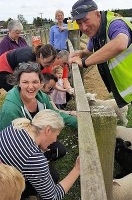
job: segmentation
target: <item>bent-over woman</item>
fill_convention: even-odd
[[[17,168],[24,176],[26,180],[28,180],[35,189],[40,197],[44,200],[61,200],[64,196],[72,186],[75,181],[79,177],[80,171],[79,159],[77,159],[75,165],[68,175],[61,181],[55,185],[55,184],[50,174],[47,160],[43,152],[47,151],[48,146],[57,140],[57,137],[64,126],[63,118],[57,112],[47,109],[40,111],[34,116],[32,120],[24,118],[20,118],[13,120],[12,124],[6,128],[1,131],[0,136],[0,144],[1,148],[0,155],[1,161],[5,164],[11,165]]]

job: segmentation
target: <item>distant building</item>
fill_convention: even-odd
[[[7,34],[8,31],[9,30],[4,28],[5,22],[5,21],[0,21],[0,34],[3,35],[3,34]]]
[[[5,21],[0,21],[0,28],[3,28],[4,26]]]
[[[3,34],[7,34],[8,30],[9,29],[5,29],[1,28],[0,30],[0,34],[3,35]]]

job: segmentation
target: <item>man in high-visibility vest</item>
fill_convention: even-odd
[[[72,13],[73,20],[76,20],[80,30],[90,38],[86,50],[79,50],[74,52],[70,54],[69,62],[71,63],[75,62],[81,67],[87,68],[89,66],[97,64],[100,74],[109,92],[112,92],[118,106],[122,107],[131,102],[132,102],[132,24],[128,21],[127,21],[122,17],[115,13],[111,12],[102,12],[98,11],[98,8],[96,4],[93,0],[78,0],[72,7]]]

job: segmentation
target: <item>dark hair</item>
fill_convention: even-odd
[[[12,85],[16,85],[18,84],[20,80],[21,74],[25,72],[25,73],[29,73],[34,72],[38,74],[40,81],[40,83],[43,79],[43,77],[40,69],[40,65],[38,63],[34,62],[22,62],[24,63],[20,63],[16,69],[14,70],[13,74],[11,74],[7,76],[7,80],[8,84]]]
[[[46,74],[43,74],[43,80],[44,84],[47,84],[50,80],[54,80],[56,83],[58,81],[57,77],[52,74],[48,73],[44,73]]]
[[[40,53],[44,59],[45,58],[46,58],[50,56],[53,56],[53,60],[56,58],[57,54],[57,52],[55,48],[50,44],[45,44],[47,45],[39,45],[36,47],[34,49],[35,54],[38,59],[40,57]]]
[[[71,20],[71,17],[67,17],[69,18],[64,18],[63,23],[68,24],[67,20]]]

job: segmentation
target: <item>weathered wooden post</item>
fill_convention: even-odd
[[[68,36],[73,46],[74,50],[79,50],[80,48],[80,31],[78,26],[76,22],[77,21],[67,20],[68,26]]]
[[[47,44],[48,42],[48,38],[49,36],[47,31],[45,27],[43,27],[40,31],[41,39],[43,44]]]
[[[71,42],[73,46],[74,50],[79,50],[80,48],[80,31],[78,26],[76,22],[77,21],[68,20],[68,35],[69,39]],[[81,74],[82,79],[83,81],[83,68],[81,68],[79,69]]]
[[[78,30],[69,30],[69,34],[68,34],[70,41],[71,41],[74,48],[74,50],[79,50],[80,48],[80,31]]]
[[[97,107],[91,107],[91,112],[94,129],[96,139],[99,152],[100,159],[102,167],[104,179],[106,190],[107,198],[108,200],[112,200],[112,184],[113,178],[114,160],[114,155],[116,132],[117,121],[115,112],[114,111],[111,107],[105,107],[99,106]]]

